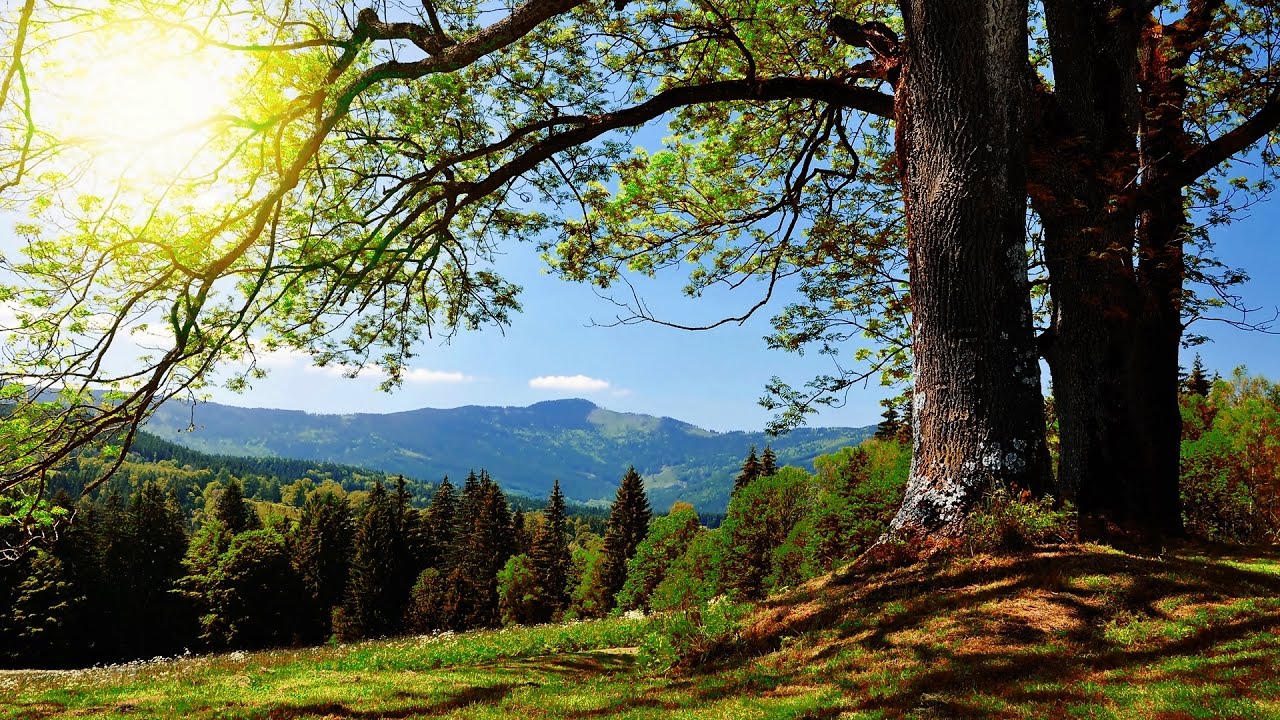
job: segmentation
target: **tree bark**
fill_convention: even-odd
[[[1158,173],[1159,157],[1181,158],[1172,145],[1182,136],[1181,115],[1170,117],[1167,109],[1182,107],[1177,88],[1168,84],[1177,74],[1165,72],[1162,85],[1149,75],[1153,58],[1144,17],[1108,14],[1096,7],[1062,0],[1045,2],[1054,71],[1055,94],[1045,137],[1038,138],[1030,186],[1033,204],[1043,220],[1054,314],[1050,340],[1045,346],[1060,420],[1061,452],[1058,480],[1060,491],[1077,502],[1082,535],[1101,540],[1121,533],[1152,538],[1181,532],[1178,472],[1180,417],[1176,399],[1182,277],[1181,236],[1184,220],[1179,189],[1165,191],[1135,225],[1133,214],[1115,211],[1112,204],[1139,182],[1150,184]]]
[[[1031,326],[1025,251],[1025,78],[1027,5],[1016,0],[902,0],[905,36],[901,79],[897,88],[898,152],[906,202],[914,336],[914,451],[905,502],[890,526],[895,536],[933,541],[961,536],[971,509],[995,486],[1019,487],[1037,493],[1048,490],[1048,460],[1039,367]]]

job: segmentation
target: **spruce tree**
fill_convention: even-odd
[[[534,619],[538,622],[545,622],[555,619],[567,608],[569,600],[568,580],[571,562],[565,501],[557,478],[554,483],[544,514],[545,520],[534,536],[530,553],[530,560],[536,575],[538,586],[538,598],[534,608]]]
[[[1183,394],[1188,395],[1198,395],[1202,397],[1207,397],[1212,389],[1212,384],[1206,375],[1201,357],[1198,353],[1194,359],[1193,365],[1191,370],[1184,380],[1182,387]]]
[[[213,515],[232,536],[246,531],[260,528],[261,524],[255,511],[245,500],[242,486],[238,479],[231,479],[216,500],[213,511]]]
[[[760,477],[773,475],[778,471],[777,458],[770,445],[766,445],[760,460]]]
[[[354,540],[353,556],[345,599],[339,613],[335,613],[334,630],[344,640],[384,636],[396,631],[401,620],[400,602],[393,592],[398,550],[395,544],[396,509],[393,501],[379,480],[368,494]]]
[[[744,461],[740,472],[736,478],[733,491],[736,494],[739,490],[752,482],[761,476],[761,466],[756,454],[756,448],[752,444],[748,456]]]
[[[412,499],[404,476],[398,476],[393,500],[395,512],[394,540],[398,556],[395,563],[396,573],[392,580],[391,592],[398,598],[401,605],[395,612],[396,617],[402,616],[411,590],[419,574],[427,567],[429,550],[427,546],[427,530],[421,513],[412,506]]]
[[[528,554],[531,550],[532,540],[527,528],[528,521],[522,508],[517,508],[512,515],[513,537],[513,554],[517,555],[524,554]]]
[[[610,610],[614,605],[616,595],[625,583],[628,563],[647,534],[652,512],[644,489],[643,480],[632,465],[625,474],[618,490],[607,522],[603,545],[603,556],[599,579],[602,599],[605,606],[602,611]],[[754,447],[750,457],[754,459]]]
[[[426,517],[428,546],[427,563],[429,567],[443,568],[451,567],[456,534],[456,520],[458,500],[454,487],[446,475],[433,495]]]
[[[129,655],[136,657],[164,654],[180,649],[189,619],[175,592],[179,579],[184,575],[183,560],[188,544],[185,519],[175,497],[157,484],[149,481],[143,483],[132,496],[125,515],[125,539],[117,549],[120,574],[114,578],[124,592],[116,622],[128,630],[124,641]]]
[[[469,504],[476,509],[471,516],[463,515],[459,527],[465,529],[465,533],[460,533],[457,571],[450,576],[459,582],[458,592],[466,597],[470,607],[458,613],[463,627],[494,627],[500,622],[497,591],[497,574],[513,553],[511,517],[505,496],[483,469],[471,492],[473,500],[468,502],[465,488],[463,507]]]
[[[882,415],[882,420],[878,425],[874,437],[880,440],[892,440],[897,438],[902,428],[902,421],[895,402],[891,399],[886,399],[881,402],[885,409]]]
[[[332,611],[342,603],[345,589],[348,583],[355,523],[352,509],[344,496],[329,492],[319,491],[311,494],[303,505],[300,518],[292,533],[291,552],[293,565],[298,575],[304,597],[308,605],[303,633],[313,640],[322,640],[330,634]]]

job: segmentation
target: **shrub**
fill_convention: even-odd
[[[701,665],[726,650],[739,637],[744,620],[751,608],[750,604],[732,602],[722,596],[708,603],[668,615],[658,620],[656,628],[646,635],[639,648],[637,660],[642,666],[651,671],[663,672]]]
[[[699,529],[683,555],[672,565],[665,577],[655,588],[650,598],[650,606],[654,611],[685,610],[708,602],[723,591],[722,578],[726,536],[722,529],[712,530]]]
[[[1001,487],[989,492],[979,509],[970,515],[966,525],[965,547],[973,553],[996,550],[1018,550],[1040,544],[1071,541],[1076,535],[1074,510],[1068,507],[1057,507],[1054,498],[1047,496],[1037,499],[1032,498],[1028,491],[1014,491]]]
[[[627,579],[616,597],[616,605],[619,610],[649,609],[651,597],[655,588],[666,578],[672,565],[683,555],[700,528],[698,514],[688,505],[652,522],[648,534],[638,547],[636,553],[628,563]]]
[[[522,554],[509,558],[505,566],[498,574],[498,590],[501,621],[504,625],[521,624],[531,624],[545,619],[538,573],[532,560],[526,555]]]

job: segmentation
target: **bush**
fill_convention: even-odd
[[[616,599],[616,609],[623,611],[636,609],[649,610],[650,599],[655,589],[667,576],[671,567],[686,551],[689,545],[700,529],[698,514],[689,506],[677,510],[652,522],[648,534],[638,547],[636,553],[628,563],[627,578]]]
[[[808,534],[804,536],[804,564],[801,576],[806,579],[831,570],[838,565],[859,555],[882,535],[902,502],[909,472],[911,451],[909,445],[891,440],[870,440],[855,448],[847,448],[815,459],[816,479],[819,491],[808,521]]]
[[[650,607],[655,611],[684,610],[704,604],[720,594],[723,589],[722,580],[726,535],[722,529],[708,531],[700,528],[683,555],[673,564],[662,581],[656,586],[650,598]]]
[[[501,620],[504,625],[518,625],[531,624],[543,619],[544,611],[538,573],[531,559],[527,555],[521,554],[509,558],[505,566],[498,574],[498,583],[499,603]]]
[[[1035,545],[1071,541],[1076,535],[1074,510],[1068,507],[1057,507],[1054,498],[1047,496],[1034,500],[1028,491],[1014,491],[1001,487],[989,493],[979,509],[970,515],[966,525],[965,548],[972,553],[1000,550],[1020,550]]]
[[[639,663],[649,671],[662,672],[700,665],[722,653],[739,637],[744,620],[751,608],[750,604],[732,602],[721,596],[704,605],[697,606],[665,616],[658,621],[657,627],[646,636],[640,645],[637,658]]]
[[[799,468],[784,467],[775,474],[758,478],[736,491],[730,503],[721,531],[726,535],[722,576],[726,585],[736,597],[744,599],[761,599],[774,589],[770,579],[786,574],[773,566],[775,552],[784,544],[795,526],[807,516],[815,493],[813,480],[809,474]]]

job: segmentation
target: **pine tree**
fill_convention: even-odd
[[[304,633],[314,640],[322,640],[331,633],[331,619],[334,608],[341,604],[348,583],[352,551],[352,537],[355,523],[352,509],[345,497],[329,492],[320,491],[311,494],[303,505],[301,515],[291,537],[292,563],[298,575],[303,594],[309,605]]]
[[[239,480],[233,478],[226,486],[215,502],[213,515],[232,536],[246,531],[260,528],[261,524],[255,511],[245,500],[242,486]]]
[[[603,611],[612,609],[617,594],[625,582],[628,563],[647,534],[652,512],[644,489],[643,480],[632,465],[624,476],[616,495],[606,527],[602,562],[599,579],[604,604]],[[755,459],[753,447],[749,459]]]
[[[760,463],[760,476],[770,476],[774,474],[778,471],[777,458],[771,446],[767,445],[761,456]]]
[[[476,509],[471,516],[462,515],[460,527],[466,530],[459,535],[458,572],[450,576],[462,583],[456,591],[465,596],[470,607],[458,614],[463,627],[494,627],[500,622],[497,591],[497,573],[512,555],[512,530],[510,513],[505,496],[483,469],[471,492],[473,499],[469,504]],[[468,504],[467,491],[464,487],[464,507]]]
[[[1188,395],[1198,395],[1202,397],[1207,397],[1212,389],[1212,384],[1206,375],[1201,357],[1198,353],[1194,359],[1193,365],[1190,372],[1186,377],[1182,385],[1183,394]]]
[[[354,541],[354,550],[346,596],[339,612],[335,613],[334,631],[344,640],[384,636],[396,631],[401,620],[400,603],[392,591],[398,553],[395,543],[396,509],[392,499],[380,481],[375,483],[366,500]]]
[[[874,437],[880,440],[889,440],[896,439],[901,431],[902,423],[900,415],[897,409],[896,405],[892,399],[886,399],[881,402],[885,409],[882,415],[882,420],[878,425]]]
[[[427,563],[428,567],[442,568],[451,567],[456,534],[456,520],[458,500],[454,487],[446,475],[433,495],[426,518],[428,543]]]
[[[530,553],[532,540],[529,532],[527,528],[528,521],[522,508],[517,508],[512,515],[513,537],[513,553],[517,555]]]
[[[121,613],[113,620],[128,631],[125,644],[128,654],[134,657],[159,655],[180,649],[189,619],[174,590],[184,573],[183,560],[188,544],[185,519],[175,497],[157,484],[149,481],[143,483],[132,496],[124,518],[125,541],[117,548],[118,575],[113,578],[123,592],[123,604],[116,609]]]
[[[533,616],[537,622],[545,622],[555,619],[567,608],[569,600],[568,582],[571,558],[567,528],[567,517],[565,501],[557,478],[554,483],[544,514],[545,521],[535,534],[530,552],[530,561],[536,575],[539,590]]]
[[[736,478],[733,492],[735,493],[761,476],[761,466],[756,454],[756,448],[752,444],[748,456],[744,461],[740,472]]]
[[[398,476],[393,500],[395,511],[394,541],[398,556],[395,563],[396,571],[390,591],[399,600],[400,605],[394,613],[397,618],[402,616],[411,590],[418,576],[427,566],[429,553],[427,531],[423,517],[412,505],[412,499],[404,476]]]

